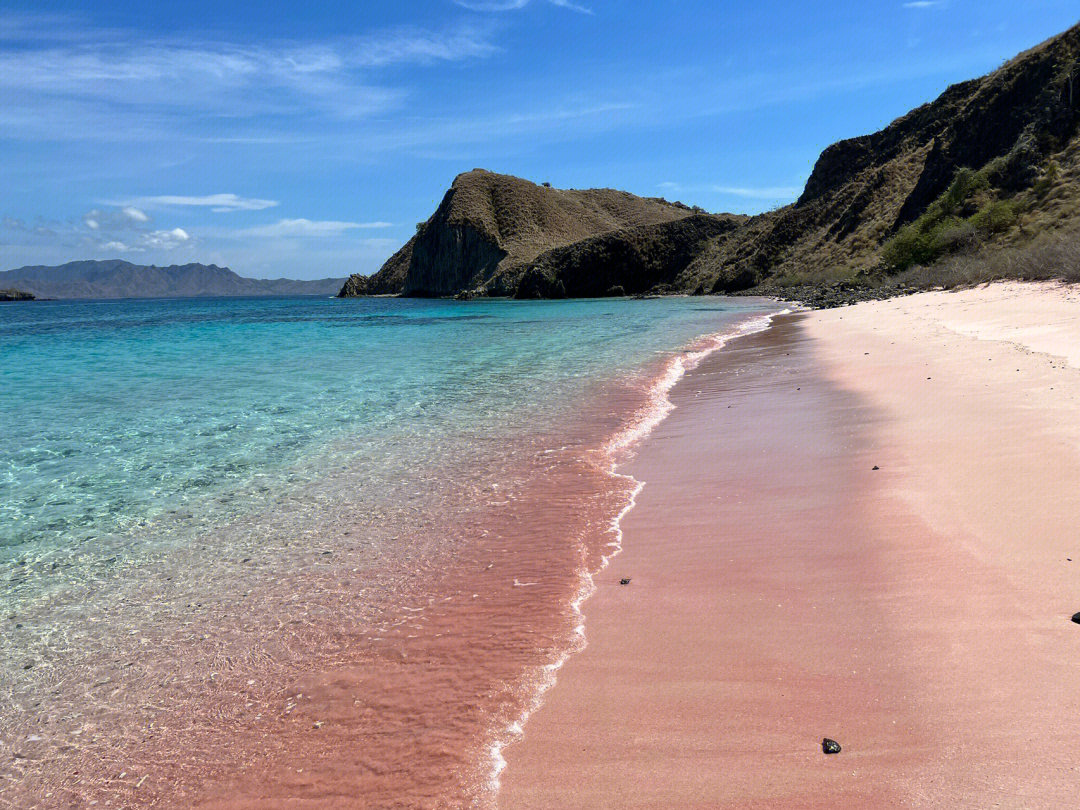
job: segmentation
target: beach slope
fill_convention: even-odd
[[[597,579],[598,592],[586,605],[588,647],[569,661],[520,742],[508,748],[498,805],[503,808],[752,807],[1061,807],[1073,804],[1080,784],[1080,627],[1069,619],[1080,607],[1080,398],[1080,292],[1056,285],[1008,283],[954,293],[933,293],[777,318],[772,329],[734,341],[691,372],[670,394],[677,409],[644,443],[626,471],[647,484],[623,522],[624,550]],[[822,737],[841,742],[841,754],[823,755]]]

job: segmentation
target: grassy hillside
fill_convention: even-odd
[[[1080,29],[1079,25],[1013,59],[989,75],[952,86],[937,99],[906,114],[881,131],[833,144],[821,154],[800,198],[794,204],[753,218],[713,215],[678,204],[609,190],[558,190],[479,170],[459,176],[434,215],[418,227],[417,235],[372,278],[353,277],[342,294],[380,292],[425,295],[476,294],[534,296],[577,296],[643,292],[760,293],[805,299],[824,305],[980,275],[1032,273],[1036,264],[1054,259],[1056,271],[1040,264],[1038,273],[1076,273],[1063,248],[1080,229]]]
[[[669,222],[690,216],[695,210],[683,205],[609,189],[558,189],[506,175],[476,169],[458,176],[431,218],[417,227],[417,234],[371,278],[352,276],[343,293],[362,290],[368,294],[402,292],[408,295],[450,295],[463,291],[494,295],[512,295],[526,265],[545,252],[618,229]]]

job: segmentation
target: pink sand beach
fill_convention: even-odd
[[[1065,807],[1074,805],[1080,785],[1080,627],[1069,620],[1080,608],[1080,291],[1055,284],[1003,283],[959,292],[938,292],[781,317],[769,331],[736,340],[688,374],[670,393],[676,408],[642,445],[625,470],[646,485],[623,522],[623,550],[598,577],[598,592],[585,605],[587,647],[568,661],[519,742],[506,749],[499,808]],[[826,757],[822,738],[838,740],[843,752]]]

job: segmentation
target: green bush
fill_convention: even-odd
[[[987,204],[968,220],[975,229],[989,235],[1003,232],[1015,225],[1019,218],[1019,207],[1012,200],[1000,200]]]
[[[883,247],[881,258],[886,268],[893,272],[903,271],[914,266],[931,264],[942,256],[977,244],[981,238],[1007,230],[1019,220],[1019,208],[1015,202],[1008,200],[990,201],[966,218],[961,216],[964,208],[978,193],[992,190],[990,176],[1001,167],[992,162],[978,172],[965,168],[958,170],[951,184],[926,210],[917,220],[901,228]]]
[[[902,227],[894,237],[885,244],[882,253],[882,260],[889,269],[904,270],[913,266],[926,264],[933,260],[933,253],[928,235],[920,231],[916,224],[910,224]]]
[[[985,173],[981,172],[976,172],[968,168],[962,168],[957,171],[955,178],[949,187],[939,199],[938,204],[940,214],[947,216],[955,215],[963,204],[973,196],[977,191],[989,189],[989,182]]]

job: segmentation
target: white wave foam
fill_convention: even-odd
[[[695,368],[707,357],[734,338],[766,330],[776,316],[791,313],[789,308],[774,313],[749,318],[727,331],[706,336],[684,350],[673,355],[650,387],[645,404],[602,448],[612,477],[626,482],[632,487],[627,501],[608,526],[613,539],[607,546],[611,552],[601,556],[600,565],[593,571],[583,566],[578,573],[580,584],[570,606],[575,621],[571,645],[553,661],[538,667],[533,680],[534,692],[525,709],[488,748],[491,759],[491,768],[487,786],[492,802],[500,787],[501,776],[507,764],[502,752],[508,745],[524,736],[524,728],[532,714],[539,709],[547,692],[556,684],[558,672],[570,657],[587,646],[583,605],[597,591],[596,578],[623,549],[622,520],[634,507],[646,483],[616,470],[626,459],[627,453],[651,433],[675,408],[669,396],[670,392],[686,373]]]

